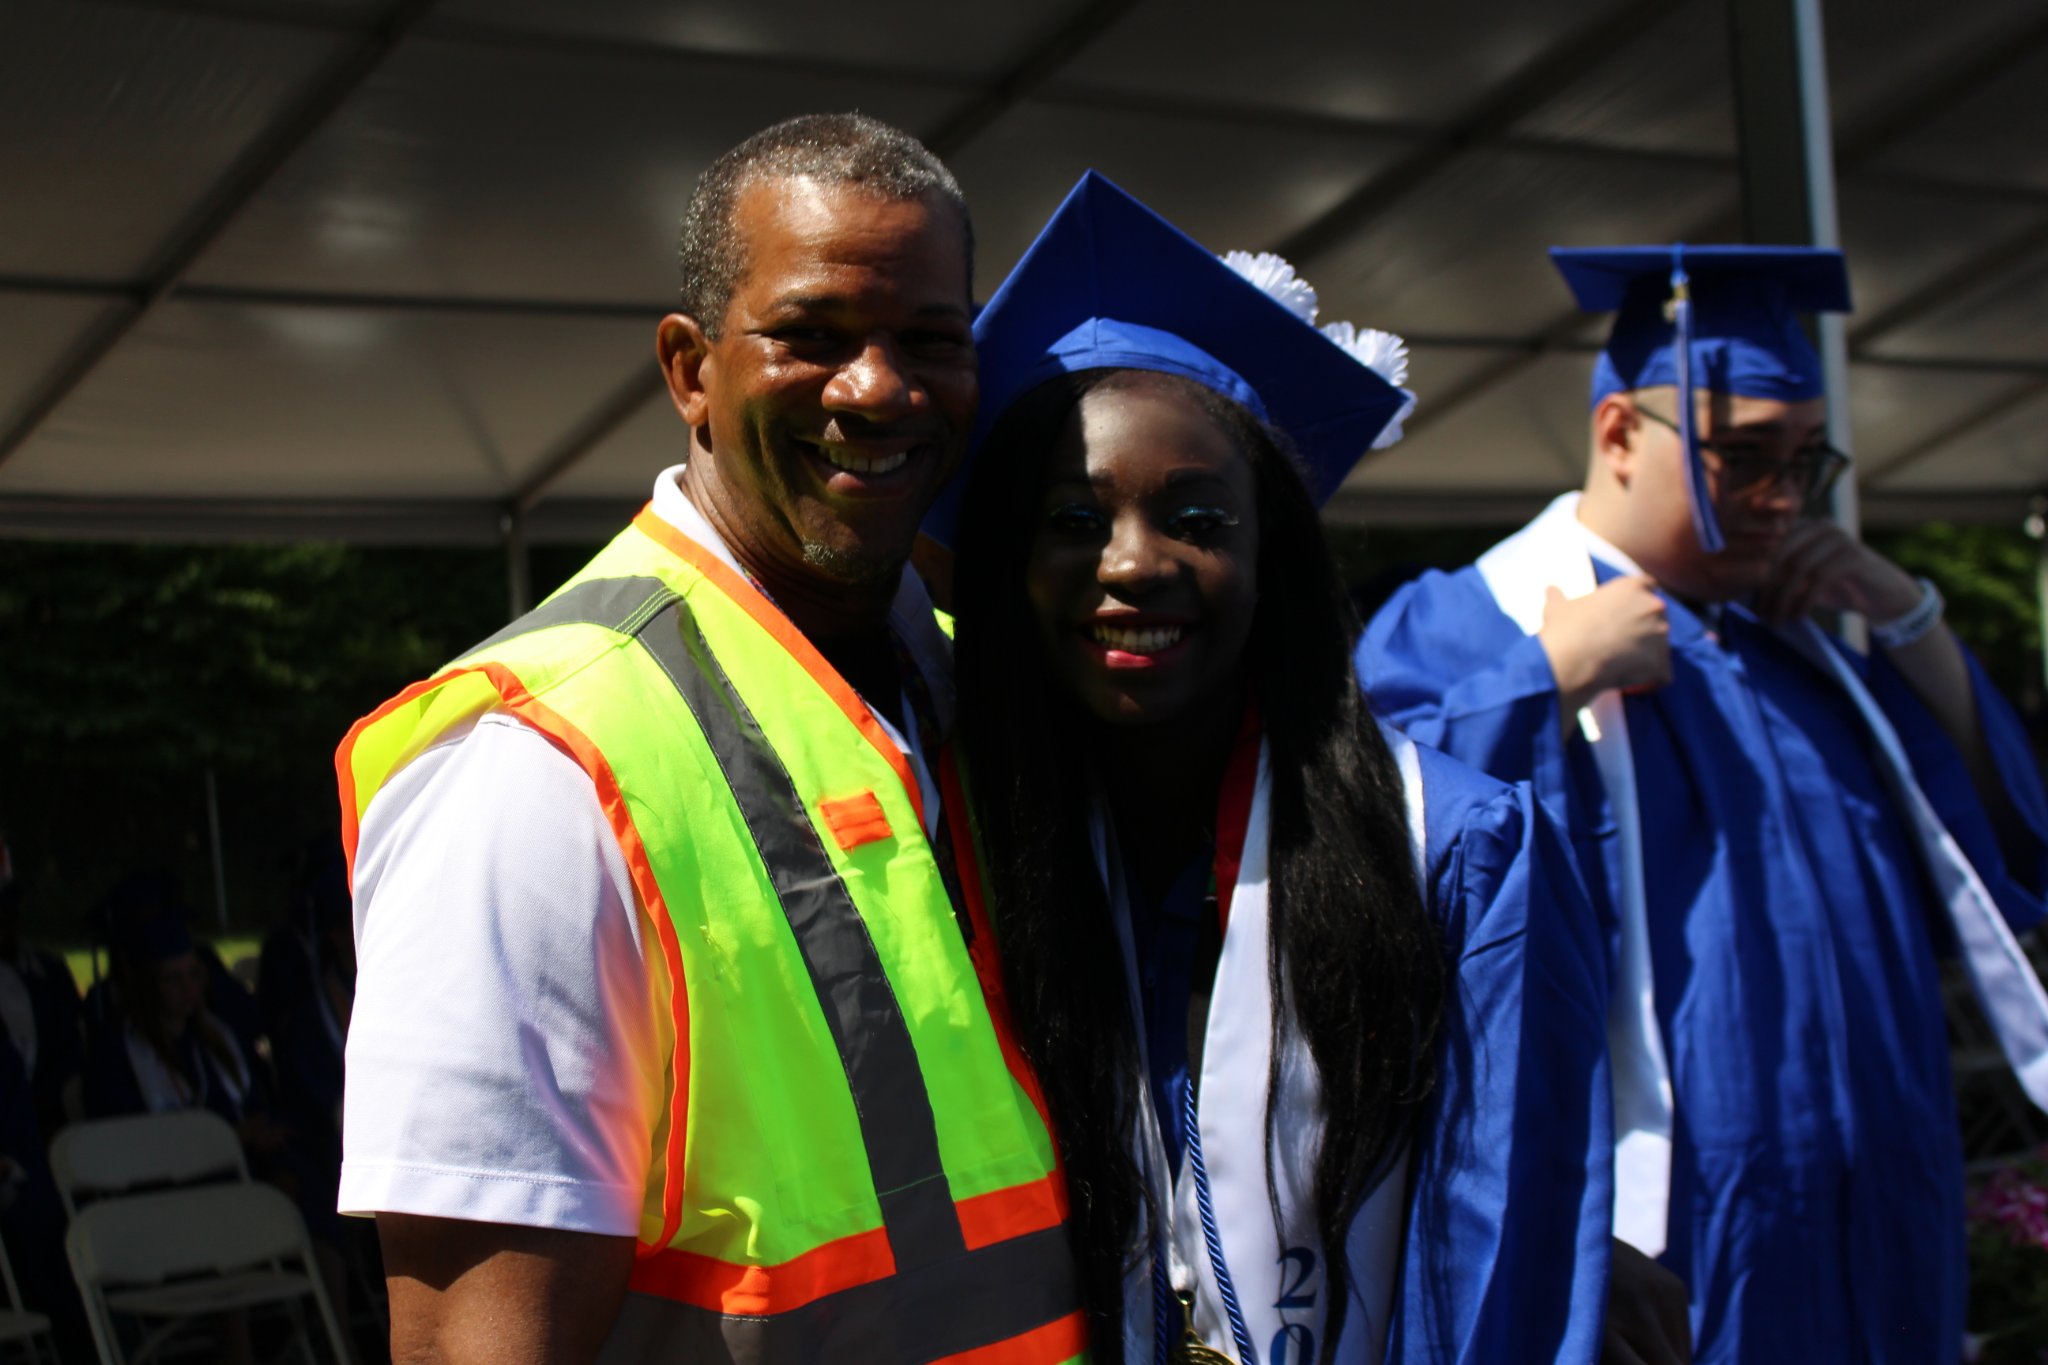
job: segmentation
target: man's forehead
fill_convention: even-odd
[[[735,197],[735,224],[744,234],[810,238],[864,235],[880,240],[929,236],[936,242],[948,239],[931,231],[939,225],[951,229],[964,227],[956,209],[935,192],[905,197],[857,182],[767,173],[748,180]],[[964,250],[964,230],[957,245]]]
[[[1826,425],[1827,401],[1819,397],[1792,401],[1712,391],[1701,389],[1694,395],[1699,411],[1709,417],[1717,428],[1734,426],[1805,431]],[[1643,386],[1633,392],[1639,402],[1646,400],[1656,411],[1669,412],[1675,408],[1676,391],[1673,385]]]
[[[750,182],[735,203],[734,227],[744,261],[741,282],[757,290],[765,287],[778,296],[825,296],[838,293],[866,271],[898,284],[917,284],[936,301],[963,312],[969,307],[965,226],[954,206],[934,194],[905,199],[854,183],[825,182],[809,177],[775,176]]]

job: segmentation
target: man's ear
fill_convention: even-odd
[[[707,425],[709,418],[709,403],[706,387],[707,370],[713,367],[709,340],[699,322],[688,314],[674,313],[663,318],[657,329],[657,357],[673,402],[685,423],[694,430]]]
[[[1595,407],[1591,419],[1592,454],[1595,464],[1606,472],[1615,483],[1626,489],[1630,481],[1637,453],[1634,439],[1641,422],[1631,396],[1618,392],[1604,396]]]

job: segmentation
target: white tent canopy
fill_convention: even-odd
[[[1214,248],[1279,249],[1320,289],[1325,314],[1406,334],[1422,406],[1406,441],[1357,473],[1335,512],[1346,520],[1509,520],[1581,475],[1588,351],[1602,324],[1578,317],[1542,253],[1548,245],[1741,238],[1744,179],[1772,149],[1737,145],[1742,108],[1771,78],[1738,63],[1734,20],[1795,0],[1469,0],[1374,6],[1354,0],[1074,0],[691,3],[686,0],[7,0],[0,8],[0,535],[311,536],[442,542],[601,537],[683,440],[652,363],[653,325],[673,296],[674,223],[702,166],[746,133],[793,112],[857,107],[923,135],[959,173],[978,219],[981,291],[991,289],[1083,168],[1098,167]],[[2048,17],[2039,0],[1833,0],[1824,13],[1839,217],[1859,307],[1848,323],[1851,413],[1865,518],[2018,521],[2048,478]]]

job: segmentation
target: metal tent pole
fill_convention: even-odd
[[[1750,242],[1839,247],[1832,137],[1820,0],[1729,0],[1744,237]],[[1846,328],[1841,315],[1823,314],[1812,320],[1828,400],[1828,434],[1832,445],[1854,454]],[[1830,513],[1851,535],[1860,535],[1859,497],[1853,467],[1834,485]],[[1858,649],[1867,648],[1867,629],[1861,619],[1845,618],[1841,631]]]

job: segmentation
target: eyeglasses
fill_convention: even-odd
[[[1737,498],[1761,496],[1788,479],[1803,501],[1811,502],[1824,495],[1852,462],[1851,456],[1827,444],[1807,448],[1784,460],[1755,450],[1730,448],[1727,444],[1700,437],[1696,442],[1711,473],[1716,474],[1722,493]],[[1676,434],[1680,431],[1675,422],[1638,404],[1634,411]]]

